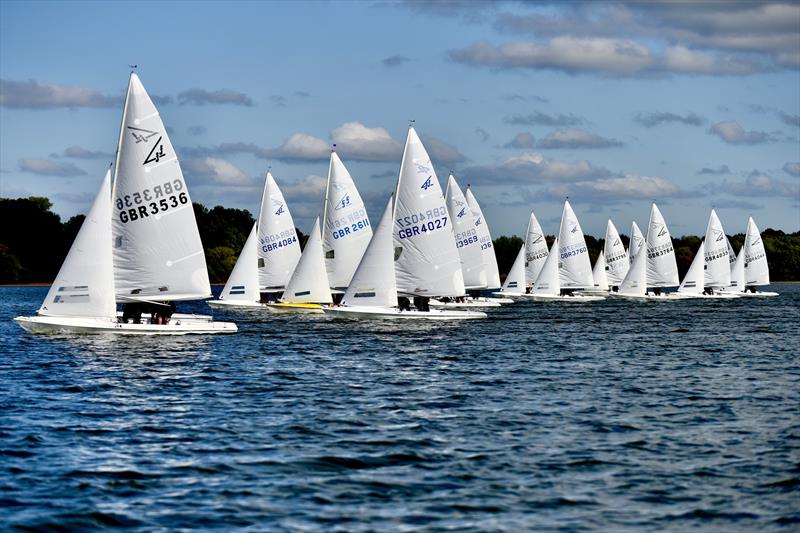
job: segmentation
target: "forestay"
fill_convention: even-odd
[[[220,300],[252,303],[260,301],[257,261],[257,225],[254,223],[235,265],[219,297]]]
[[[745,256],[744,259],[744,265],[746,285],[770,285],[769,269],[764,246],[759,230],[751,216],[748,221],[744,245]]]
[[[449,174],[445,197],[448,211],[455,235],[456,244],[461,262],[465,288],[470,289],[487,287],[487,279],[480,239],[478,233],[477,217],[473,214],[464,196],[453,175]]]
[[[208,298],[211,294],[203,247],[199,235],[191,201],[177,157],[158,112],[136,74],[132,73],[130,79],[122,121],[113,188],[114,215],[112,219],[114,267],[116,294],[123,301],[133,299],[166,301]]]
[[[364,203],[350,174],[335,151],[331,152],[325,200],[323,223],[323,247],[328,278],[332,288],[345,289],[348,285],[372,236],[372,231]]]
[[[468,186],[465,196],[467,203],[475,218],[475,223],[478,234],[486,276],[486,287],[489,289],[495,289],[501,286],[498,267],[492,239],[489,227],[479,204]]]
[[[397,288],[394,271],[394,260],[393,237],[394,221],[392,215],[392,201],[390,197],[378,226],[368,246],[342,299],[342,305],[350,306],[397,307]]]
[[[670,233],[663,216],[654,202],[651,207],[650,219],[646,239],[647,261],[646,282],[648,287],[670,287],[679,285],[679,278],[676,258]]]
[[[332,298],[324,260],[320,230],[320,220],[317,216],[301,256],[280,300],[287,303],[332,303]]]
[[[728,287],[731,281],[730,268],[728,258],[729,254],[726,236],[720,220],[713,208],[710,214],[704,241],[705,250],[704,254],[705,262],[705,271],[704,282],[706,287],[712,287],[719,288]]]
[[[593,288],[594,284],[590,259],[583,232],[576,216],[568,201],[565,201],[559,231],[559,279],[561,288]]]
[[[115,316],[116,305],[115,301],[111,245],[112,241],[111,222],[112,213],[111,194],[111,175],[109,169],[106,173],[96,197],[74,240],[69,252],[45,298],[37,314],[49,316],[69,316],[110,318]]]
[[[414,128],[409,128],[399,174],[394,213],[395,272],[398,291],[405,294],[425,296],[462,296],[465,291],[460,259],[455,243],[453,225],[446,208],[439,182],[429,157]]]
[[[626,276],[630,263],[628,256],[617,229],[611,219],[608,219],[605,237],[604,252],[606,267],[606,274],[609,286],[618,286]]]
[[[525,274],[527,286],[531,287],[535,283],[544,264],[549,254],[547,245],[544,233],[533,211],[532,210],[529,220],[524,247],[525,251]]]
[[[258,257],[259,283],[261,291],[280,291],[285,287],[295,269],[301,254],[299,243],[292,217],[281,191],[271,173],[268,171],[261,203],[258,226]]]

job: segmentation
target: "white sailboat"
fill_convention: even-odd
[[[685,298],[710,298],[714,299],[727,298],[734,298],[739,295],[731,291],[722,291],[715,293],[707,293],[705,290],[704,272],[705,268],[705,249],[704,242],[701,242],[698,250],[691,264],[689,269],[677,291],[677,294]]]
[[[495,290],[501,287],[498,267],[492,239],[489,227],[483,214],[481,207],[468,185],[465,195],[466,200],[469,207],[476,219],[476,227],[483,259],[486,276],[486,288],[490,290]]]
[[[236,307],[257,308],[264,307],[260,300],[257,243],[257,224],[254,223],[253,227],[242,249],[235,265],[226,283],[217,300],[210,300],[206,303],[213,307],[223,307],[227,308]]]
[[[526,292],[525,262],[526,250],[525,244],[523,243],[507,276],[503,283],[500,291],[492,294],[506,297],[521,296]]]
[[[678,299],[682,297],[674,292],[662,292],[663,288],[676,286],[680,284],[678,276],[677,263],[671,237],[666,222],[657,205],[652,203],[647,235],[644,244],[639,247],[627,273],[617,292],[612,292],[611,295],[629,298],[647,298],[657,300],[672,300]],[[635,248],[636,237],[631,238],[631,249]],[[652,292],[647,291],[648,286],[654,288]]]
[[[594,287],[594,280],[592,274],[592,268],[583,232],[575,214],[568,201],[565,201],[558,236],[541,270],[538,278],[529,295],[524,295],[536,301],[559,301],[586,302],[604,300],[602,296],[589,295],[574,289],[590,289]]]
[[[607,264],[605,258],[604,250],[600,250],[598,257],[593,268],[592,273],[594,281],[594,288],[584,291],[588,293],[604,295],[608,293],[610,288],[607,273]]]
[[[532,288],[549,254],[545,236],[540,224],[533,211],[532,211],[529,218],[529,223],[526,231],[525,250],[525,265],[526,287]]]
[[[639,249],[645,244],[645,240],[644,236],[635,221],[632,223],[630,241],[629,240],[628,258],[631,265],[634,258],[638,252]]]
[[[414,308],[401,309],[398,305],[397,287],[394,269],[394,259],[395,251],[393,239],[394,224],[392,202],[390,198],[378,226],[339,305],[321,308],[325,314],[332,317],[367,319],[412,319],[445,320],[483,318],[486,313],[457,311],[442,309],[432,309],[428,311],[421,311]]]
[[[283,292],[297,265],[301,255],[301,251],[293,219],[282,193],[271,173],[267,172],[259,214],[258,227],[258,260],[259,282],[260,292],[274,294]]]
[[[713,208],[710,214],[704,241],[704,253],[705,265],[704,284],[706,293],[711,294],[729,287],[731,283],[731,274],[729,260],[729,252],[727,238],[720,220]]]
[[[335,151],[331,151],[326,191],[322,230],[322,242],[328,279],[333,292],[340,293],[348,286],[372,236],[372,230],[364,203],[350,174]]]
[[[743,248],[744,252],[744,257],[745,287],[743,296],[760,296],[764,297],[773,296],[778,296],[777,292],[756,291],[755,286],[770,285],[769,269],[764,245],[759,231],[752,217],[749,217]]]
[[[292,312],[321,313],[322,304],[332,304],[332,299],[329,280],[324,259],[319,217],[317,217],[297,265],[278,302],[266,304],[272,311]]]
[[[618,287],[624,278],[630,266],[628,255],[617,229],[610,218],[607,223],[604,247],[604,256],[606,263],[606,274],[608,283],[611,288]]]
[[[478,230],[479,217],[474,215],[454,176],[450,173],[445,195],[446,204],[453,226],[457,250],[459,254],[464,281],[465,289],[482,289],[487,287],[487,278]]]
[[[215,322],[209,316],[172,313],[170,301],[207,299],[211,294],[204,254],[187,188],[175,153],[159,114],[136,74],[131,73],[123,114],[112,188],[110,173],[106,175],[91,210],[37,316],[15,318],[18,324],[31,332],[153,334],[230,333],[237,331],[235,323]],[[127,306],[120,318],[116,312],[116,302]],[[151,318],[141,321],[142,312],[151,312]]]

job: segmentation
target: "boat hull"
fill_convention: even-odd
[[[738,296],[745,297],[776,297],[780,294],[776,292],[762,291],[764,292],[758,291],[754,293],[750,292],[738,293]]]
[[[681,294],[676,292],[664,293],[658,295],[651,293],[646,293],[645,295],[633,294],[627,294],[619,292],[610,293],[611,297],[616,298],[651,301],[674,301],[695,298],[695,295]]]
[[[104,334],[141,335],[178,335],[201,334],[228,334],[237,332],[238,328],[234,323],[214,321],[209,316],[195,315],[181,315],[175,314],[168,324],[161,325],[146,323],[137,324],[120,322],[116,320],[107,318],[79,317],[57,317],[47,316],[17,317],[13,320],[27,331],[36,334]]]
[[[321,304],[313,303],[270,303],[265,305],[272,311],[279,313],[293,313],[316,314],[322,314],[323,308]]]
[[[523,297],[539,302],[560,302],[583,303],[602,301],[606,299],[604,297],[578,294],[568,295],[557,295],[535,294],[532,293],[523,295]]]
[[[259,302],[254,302],[230,300],[210,300],[205,302],[211,307],[214,308],[224,309],[235,308],[247,308],[249,309],[262,308],[266,305]]]
[[[492,308],[501,307],[501,304],[497,302],[484,299],[469,299],[463,302],[445,302],[435,299],[431,299],[429,303],[430,307],[453,309],[487,308]]]
[[[391,319],[414,320],[463,320],[487,318],[486,313],[475,311],[469,311],[434,308],[429,311],[407,310],[402,312],[399,308],[356,306],[339,306],[337,307],[327,307],[323,308],[324,315],[336,318],[365,319]]]

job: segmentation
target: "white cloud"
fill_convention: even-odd
[[[191,88],[178,94],[178,101],[181,105],[185,105],[189,104],[202,106],[208,104],[231,104],[252,107],[254,104],[251,98],[243,93],[227,89],[212,91],[196,88]]]
[[[667,47],[664,53],[664,69],[671,72],[693,74],[714,74],[745,75],[761,70],[755,64],[729,56],[724,57],[693,51],[682,45]]]
[[[370,128],[359,122],[347,122],[336,128],[331,133],[331,141],[336,145],[336,149],[344,159],[376,161],[399,160],[402,153],[402,145],[393,139],[386,128]]]
[[[783,170],[788,174],[795,177],[800,177],[800,162],[788,162],[783,165]]]
[[[188,175],[196,179],[203,184],[209,184],[233,187],[249,187],[254,185],[255,181],[244,173],[234,165],[222,159],[207,157],[200,159],[188,159],[182,162],[182,166]]]
[[[539,148],[560,149],[597,148],[603,148],[618,147],[624,144],[614,139],[605,138],[578,128],[567,128],[552,132],[538,142]]]
[[[553,185],[545,188],[543,192],[547,197],[560,199],[567,196],[578,201],[588,201],[602,199],[613,203],[621,200],[640,199],[654,199],[679,196],[684,196],[685,192],[667,178],[655,176],[625,175],[589,181]]]
[[[328,158],[330,154],[330,145],[325,141],[314,136],[303,133],[295,133],[288,138],[282,145],[276,148],[264,150],[264,154],[268,157],[291,162],[294,161],[309,161],[324,160]]]
[[[710,134],[714,134],[718,136],[725,142],[729,144],[743,144],[750,145],[764,143],[774,140],[767,132],[753,131],[745,131],[739,123],[735,121],[724,121],[713,124],[708,131]]]
[[[71,163],[53,161],[47,159],[25,158],[18,159],[18,165],[21,171],[46,176],[70,177],[77,176],[83,176],[87,174],[84,170]]]
[[[0,106],[11,108],[44,109],[53,108],[76,108],[80,107],[95,108],[103,108],[121,105],[122,97],[110,97],[88,88],[72,86],[40,83],[34,80],[20,81],[2,79],[0,83]]]
[[[474,166],[463,169],[461,173],[470,183],[479,183],[487,185],[504,186],[511,184],[529,184],[558,181],[558,182],[591,180],[609,176],[610,171],[596,166],[585,160],[569,162],[546,158],[541,154],[533,152],[528,152],[507,159],[495,165]]]
[[[510,141],[504,144],[502,148],[511,149],[529,149],[535,147],[535,140],[532,134],[528,132],[520,132]]]
[[[736,196],[755,197],[792,197],[796,199],[800,196],[800,184],[785,182],[772,177],[762,172],[755,170],[748,175],[742,182],[725,182],[723,189],[725,192]]]
[[[76,145],[68,147],[64,150],[63,155],[65,157],[80,159],[110,159],[114,157],[111,153],[100,151],[93,151]]]

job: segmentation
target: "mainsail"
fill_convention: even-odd
[[[481,208],[468,185],[465,196],[468,205],[476,219],[476,227],[483,257],[483,261],[486,274],[486,286],[490,289],[495,289],[501,286],[497,262],[490,230],[483,214]]]
[[[542,268],[549,254],[545,236],[539,223],[533,211],[530,216],[526,233],[525,246],[525,267],[526,283],[528,287],[532,287],[536,281]]]
[[[272,175],[268,171],[261,203],[258,226],[258,257],[259,283],[261,291],[282,291],[288,282],[300,258],[301,252],[293,220],[281,191]]]
[[[325,266],[320,229],[320,220],[317,216],[301,256],[281,298],[281,302],[294,303],[331,303],[332,299],[329,282]]]
[[[601,291],[609,291],[609,283],[607,275],[607,265],[604,253],[601,249],[592,272],[594,280],[594,289]]]
[[[503,283],[502,288],[503,292],[517,293],[524,294],[526,290],[525,263],[525,245],[523,244],[520,249],[511,268],[508,273],[506,278]]]
[[[549,295],[556,296],[560,294],[559,271],[559,239],[555,238],[547,258],[531,291],[532,294]]]
[[[469,289],[476,288],[485,288],[487,284],[486,269],[476,223],[478,219],[472,212],[465,197],[452,174],[449,174],[445,197],[448,210],[455,234],[456,246],[460,256],[465,288]]]
[[[698,250],[684,278],[679,287],[677,292],[683,294],[702,294],[704,291],[704,266],[705,262],[704,257],[705,247],[702,241]]]
[[[759,230],[751,216],[748,221],[744,245],[743,246],[745,254],[744,258],[745,280],[747,286],[770,285],[769,269],[764,246]]]
[[[252,303],[260,300],[257,264],[258,260],[257,251],[257,225],[254,224],[242,249],[235,265],[219,297],[220,300]]]
[[[704,241],[705,249],[704,255],[705,263],[705,271],[704,282],[706,287],[722,288],[730,285],[731,280],[729,263],[728,258],[729,254],[726,236],[720,220],[717,215],[714,209],[712,209],[710,215]]]
[[[621,283],[628,271],[630,264],[628,256],[617,229],[610,218],[607,223],[604,248],[604,254],[607,268],[606,273],[609,285],[613,286],[617,286]]]
[[[177,157],[158,112],[136,74],[132,72],[128,88],[120,133],[112,196],[114,207],[112,221],[114,269],[116,294],[121,301],[136,299],[165,301],[209,298],[211,294],[203,248],[198,231],[191,200]]]
[[[559,279],[561,288],[593,288],[594,284],[592,273],[592,268],[583,232],[576,216],[568,201],[565,201],[559,231]]]
[[[633,221],[631,229],[631,234],[629,243],[628,256],[630,263],[632,264],[634,258],[638,252],[638,251],[645,243],[645,239],[641,231],[635,221]]]
[[[335,151],[331,152],[325,200],[323,223],[323,247],[328,278],[332,288],[344,289],[348,286],[358,264],[372,236],[372,231],[364,203],[350,174]]]
[[[108,170],[92,205],[38,313],[49,316],[114,317],[116,306],[115,300],[111,245],[112,241],[111,224],[112,209],[111,200],[111,174]]]
[[[663,216],[654,202],[651,207],[650,219],[646,239],[647,261],[646,284],[650,287],[664,287],[679,286],[679,281],[677,262],[671,237]]]
[[[398,181],[394,212],[395,271],[398,291],[405,294],[425,296],[459,296],[465,294],[465,290],[460,258],[456,248],[452,221],[446,208],[443,195],[429,156],[415,130],[412,126],[408,131]]]
[[[646,278],[647,272],[647,250],[646,246],[641,246],[634,257],[626,276],[619,287],[619,293],[622,294],[636,296],[646,296],[647,282]]]

